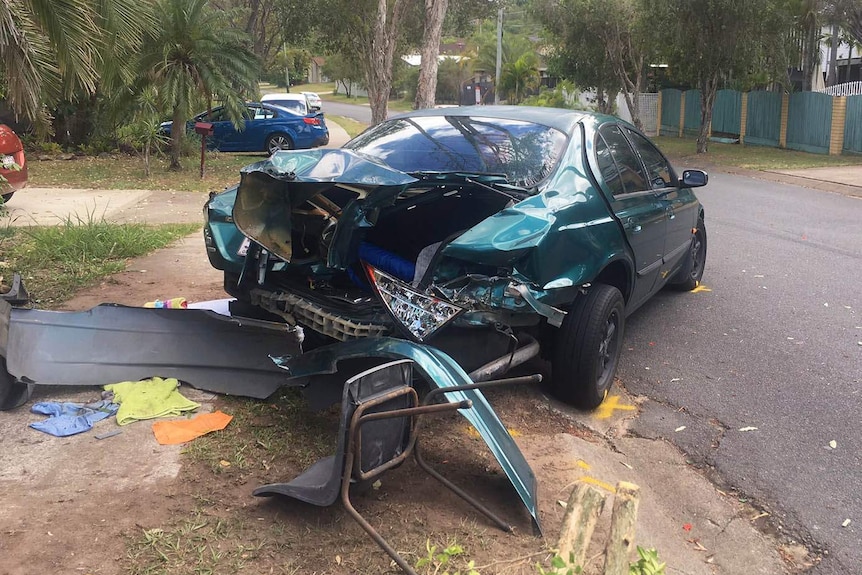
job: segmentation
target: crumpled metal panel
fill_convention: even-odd
[[[347,150],[337,148],[278,152],[266,160],[243,167],[233,210],[233,220],[240,231],[283,260],[290,261],[292,257],[292,211],[328,189],[339,187],[356,194],[363,200],[363,209],[359,209],[357,202],[353,202],[338,219],[339,228],[333,240],[333,253],[337,254],[334,263],[341,265],[337,260],[344,256],[349,248],[349,239],[354,228],[370,226],[365,220],[366,210],[391,202],[408,185],[417,181],[412,176],[393,169],[374,159]]]
[[[81,312],[53,311],[13,308],[4,310],[5,302],[0,301],[0,352],[5,358],[6,370],[11,377],[0,377],[0,396],[11,394],[10,386],[20,387],[20,382],[61,385],[100,385],[155,376],[174,377],[199,389],[223,394],[265,398],[286,383],[285,373],[272,364],[269,355],[300,353],[299,341],[287,326],[266,327],[260,322],[241,320],[203,310],[143,308],[106,304]]]
[[[473,383],[465,371],[448,355],[433,347],[395,338],[366,338],[323,347],[300,355],[273,358],[274,362],[288,372],[290,378],[306,378],[316,375],[336,373],[339,360],[374,357],[395,359],[410,358],[428,382],[439,388],[443,388]],[[459,411],[477,430],[497,460],[532,517],[536,528],[540,529],[537,507],[537,483],[533,471],[507,430],[479,389],[446,393],[447,399],[451,401],[471,400],[473,408]]]

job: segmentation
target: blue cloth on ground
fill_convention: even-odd
[[[70,402],[40,402],[33,405],[31,411],[39,414],[52,416],[42,421],[31,423],[29,427],[59,437],[64,437],[87,431],[92,428],[94,423],[111,416],[117,412],[119,405],[106,400],[85,404]]]

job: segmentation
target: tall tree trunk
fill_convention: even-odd
[[[701,101],[701,124],[699,134],[697,140],[697,147],[696,152],[699,154],[708,152],[708,138],[711,121],[713,113],[713,109],[718,87],[718,75],[715,74],[700,81]]]
[[[431,108],[435,105],[436,95],[439,49],[442,32],[442,28],[448,6],[448,0],[425,0],[425,17],[420,69],[418,84],[414,105],[415,109]]]
[[[837,73],[836,69],[837,63],[837,56],[839,40],[839,28],[837,24],[832,24],[832,32],[829,63],[829,69],[826,81],[826,86],[834,86],[837,82]]]
[[[392,85],[392,67],[398,32],[404,13],[405,2],[401,0],[393,0],[391,16],[388,9],[387,0],[378,0],[378,7],[371,33],[370,52],[366,54],[365,65],[369,102],[372,114],[372,124],[376,125],[386,119],[388,115],[388,98]]]

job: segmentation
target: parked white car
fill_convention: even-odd
[[[278,106],[300,115],[305,116],[312,112],[313,107],[304,93],[273,93],[269,94],[264,94],[261,98],[260,102]]]
[[[314,92],[302,92],[306,97],[310,106],[318,110],[322,110],[322,101],[318,94]]]

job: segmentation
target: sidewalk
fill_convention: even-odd
[[[696,164],[696,158],[690,156],[685,159],[670,157],[671,162],[678,171],[684,168],[698,168],[705,169],[709,172],[718,172],[744,176],[751,178],[804,187],[862,198],[862,165],[840,166],[833,166],[817,168],[778,170],[758,170],[712,164]]]

